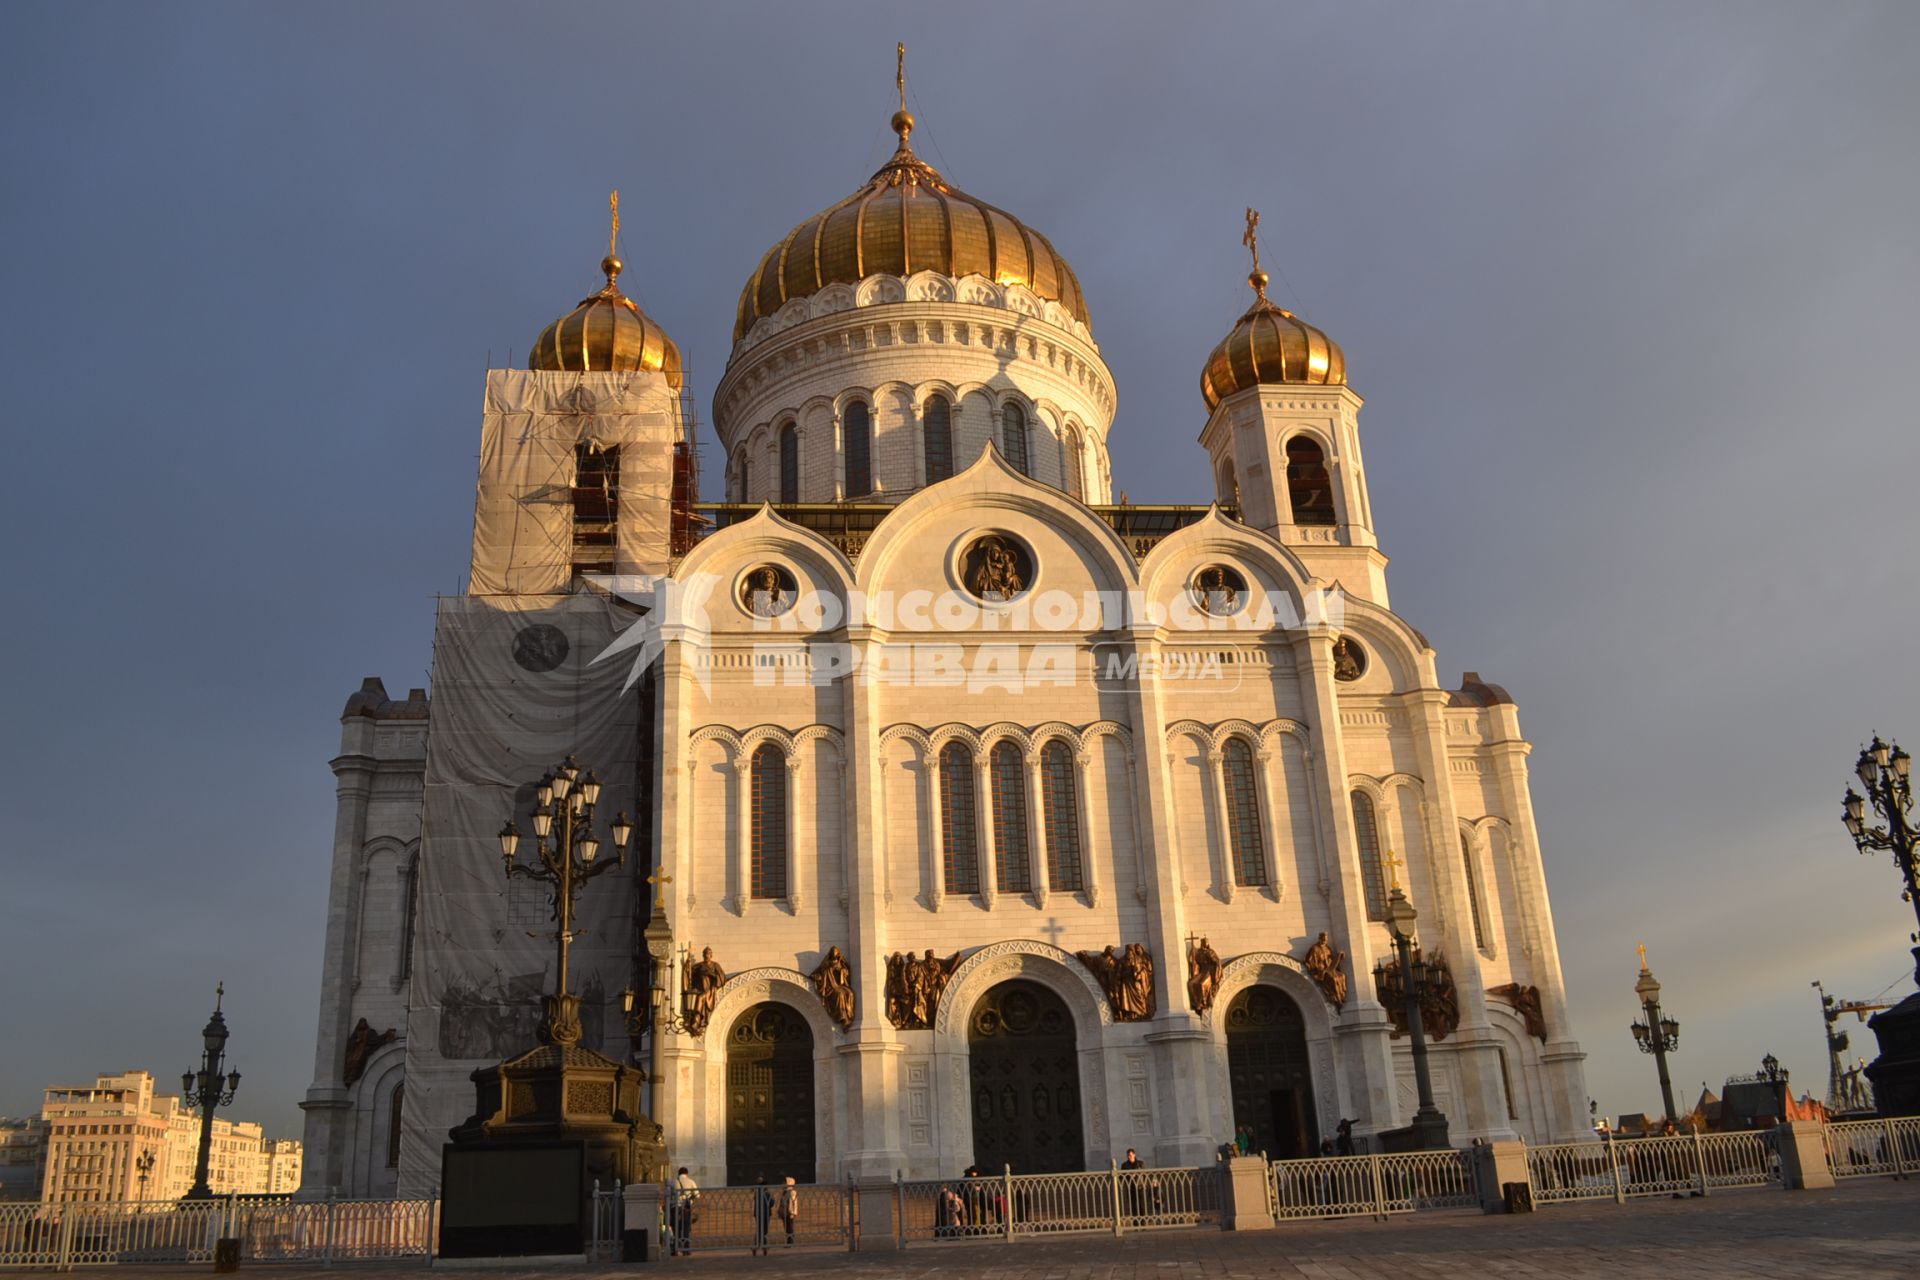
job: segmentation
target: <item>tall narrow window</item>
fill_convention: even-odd
[[[1049,888],[1059,892],[1075,892],[1084,887],[1075,774],[1074,754],[1065,742],[1055,738],[1042,751],[1043,812]]]
[[[992,751],[990,757],[991,798],[996,856],[996,886],[1001,893],[1027,892],[1031,887],[1024,767],[1020,751],[1012,742],[1002,741]]]
[[[1268,882],[1252,750],[1245,739],[1228,738],[1223,748],[1222,764],[1228,808],[1228,829],[1236,884],[1249,887],[1266,886]]]
[[[973,757],[967,747],[959,742],[951,742],[942,750],[939,760],[939,778],[942,824],[943,873],[946,892],[950,894],[973,894],[979,891],[977,812]]]
[[[418,905],[419,856],[417,851],[409,861],[404,876],[400,949],[396,979],[402,983],[411,976],[411,954],[415,937],[415,917]]]
[[[863,402],[855,400],[848,403],[843,411],[843,448],[845,464],[845,498],[850,499],[866,496],[872,491],[871,462],[871,419],[869,407]]]
[[[932,484],[950,478],[953,472],[951,405],[944,397],[938,395],[927,398],[922,415],[927,484]]]
[[[1221,461],[1217,482],[1218,501],[1224,506],[1238,507],[1239,493],[1234,463],[1230,459]]]
[[[402,1122],[404,1101],[404,1082],[396,1085],[390,1096],[389,1107],[387,1145],[385,1167],[393,1169],[398,1168],[401,1145]]]
[[[1486,944],[1479,882],[1470,840],[1466,833],[1462,832],[1460,838],[1466,889],[1475,946],[1485,952]]]
[[[1517,1109],[1508,1059],[1504,1047],[1495,1045],[1501,1068],[1501,1073],[1508,1117],[1512,1120],[1518,1120]]]
[[[1310,437],[1299,435],[1288,440],[1286,447],[1288,489],[1294,523],[1298,525],[1332,525],[1336,523],[1335,510],[1329,475],[1321,446]]]
[[[1368,919],[1378,921],[1386,920],[1387,892],[1374,806],[1369,796],[1360,791],[1353,791],[1351,801]]]
[[[754,752],[751,765],[751,836],[750,897],[778,900],[788,895],[788,834],[787,769],[785,757],[776,746],[767,743]]]
[[[1009,464],[1021,474],[1030,474],[1027,417],[1022,407],[1016,403],[1008,403],[1002,410],[1003,440],[1004,451]]]
[[[797,503],[799,499],[799,455],[797,429],[794,423],[789,422],[782,427],[779,435],[780,503]]]
[[[734,454],[733,471],[733,488],[732,501],[743,503],[749,500],[749,471],[748,456],[743,446]]]
[[[1083,478],[1084,456],[1082,438],[1078,428],[1068,427],[1064,446],[1065,488],[1067,493],[1076,498],[1083,497]]]
[[[614,572],[615,540],[619,486],[618,447],[600,449],[588,441],[576,445],[575,477],[571,493],[573,514],[572,551],[574,574]]]

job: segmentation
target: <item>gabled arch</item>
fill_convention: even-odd
[[[735,575],[765,557],[787,557],[806,567],[829,590],[838,596],[843,610],[854,588],[855,573],[852,563],[840,549],[814,531],[784,518],[763,503],[760,510],[747,520],[722,528],[699,540],[674,569],[672,577],[683,584],[693,583],[700,575],[709,575],[719,586],[708,598],[710,609],[723,604]]]

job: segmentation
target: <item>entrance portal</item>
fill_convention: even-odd
[[[764,1175],[768,1183],[779,1184],[789,1175],[801,1183],[815,1182],[815,1123],[813,1037],[805,1020],[791,1008],[777,1003],[759,1003],[737,1018],[727,1037],[727,1183],[746,1186]]]
[[[1277,988],[1255,985],[1239,993],[1228,1006],[1226,1022],[1229,1070],[1235,1126],[1252,1126],[1255,1149],[1275,1159],[1299,1158],[1317,1154],[1319,1140],[1303,1016],[1293,1000]]]
[[[970,1064],[975,1162],[984,1174],[996,1175],[1008,1164],[1018,1175],[1084,1170],[1076,1039],[1071,1015],[1060,997],[1037,983],[1015,979],[992,988],[977,1002],[969,1022]]]

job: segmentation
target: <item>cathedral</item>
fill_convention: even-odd
[[[1271,1157],[1305,1156],[1342,1131],[1374,1150],[1416,1110],[1409,1015],[1390,972],[1389,902],[1410,901],[1426,976],[1417,1016],[1452,1139],[1568,1140],[1587,1133],[1583,1054],[1572,1035],[1517,711],[1506,691],[1470,672],[1449,688],[1423,635],[1391,609],[1346,356],[1333,338],[1270,300],[1250,210],[1251,303],[1196,366],[1198,435],[1216,490],[1209,504],[1137,503],[1116,487],[1107,450],[1117,397],[1078,278],[1047,236],[951,184],[916,153],[903,93],[893,155],[848,197],[794,225],[748,271],[711,417],[724,454],[724,501],[703,503],[679,347],[621,288],[616,239],[601,265],[606,284],[540,333],[526,369],[487,373],[468,585],[437,605],[431,688],[396,697],[371,678],[345,704],[314,1078],[305,1098],[307,1193],[426,1195],[437,1188],[447,1134],[474,1110],[473,1073],[540,1043],[543,995],[578,997],[577,1045],[634,1068],[670,1158],[706,1184],[1105,1167],[1132,1148],[1158,1166],[1198,1165],[1243,1127]],[[570,784],[593,800],[582,857],[601,860],[565,922],[504,828],[545,831]]]

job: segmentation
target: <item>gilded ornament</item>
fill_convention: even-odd
[[[1488,989],[1488,994],[1504,1001],[1510,1005],[1521,1015],[1528,1033],[1545,1044],[1548,1036],[1540,993],[1536,986],[1517,983],[1508,983]]]

